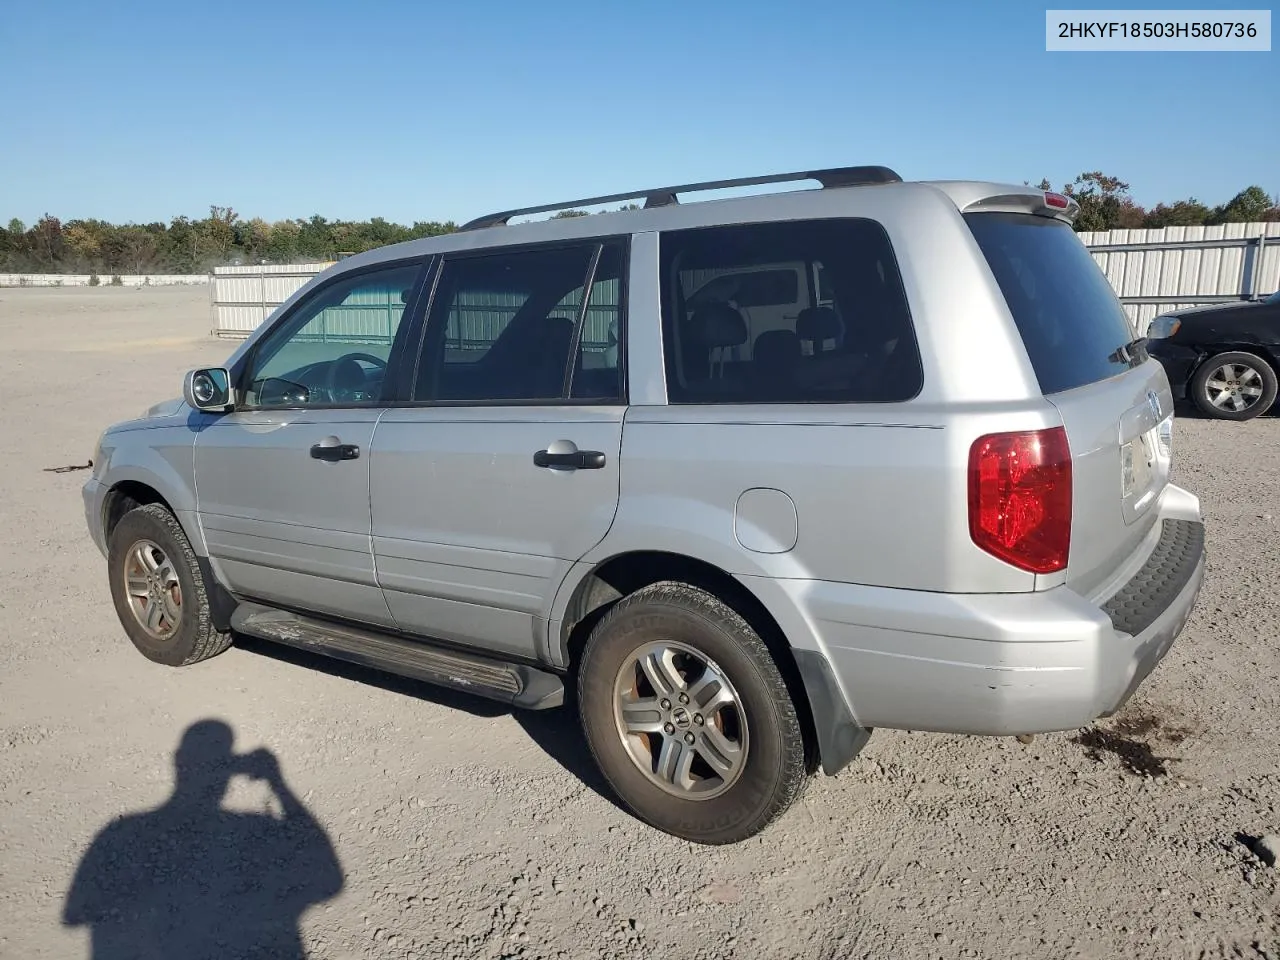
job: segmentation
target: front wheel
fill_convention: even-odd
[[[1244,352],[1228,352],[1211,357],[1203,363],[1192,378],[1192,396],[1199,409],[1210,417],[1240,421],[1248,420],[1264,414],[1274,403],[1277,395],[1277,374],[1267,361],[1253,354]]]
[[[161,504],[149,504],[128,511],[111,532],[108,554],[110,589],[118,617],[134,646],[149,660],[171,666],[182,666],[205,660],[226,650],[231,645],[231,634],[218,631],[212,623],[205,585],[195,553],[175,516]]]
[[[579,677],[578,702],[586,738],[601,772],[624,804],[644,822],[682,839],[705,844],[733,843],[754,836],[776,819],[801,795],[807,775],[801,726],[784,681],[766,645],[739,614],[710,593],[684,583],[666,582],[648,586],[618,602],[593,630],[584,651]]]

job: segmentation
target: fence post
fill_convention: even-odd
[[[1256,275],[1258,264],[1257,253],[1258,249],[1257,238],[1245,238],[1244,250],[1242,259],[1239,289],[1239,297],[1243,300],[1250,300],[1255,291]]]

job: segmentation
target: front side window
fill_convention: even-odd
[[[367,406],[382,402],[384,381],[393,345],[422,266],[415,263],[362,274],[325,286],[300,304],[285,323],[268,334],[254,352],[244,402],[248,407],[298,406]]]
[[[922,385],[921,364],[902,283],[888,237],[881,226],[868,220],[842,219],[741,225],[666,233],[661,239],[662,307],[668,398],[671,403],[794,403],[901,402],[916,396]]]
[[[417,370],[415,401],[458,402],[550,401],[568,398],[610,400],[621,398],[621,386],[616,334],[620,311],[620,290],[624,259],[621,244],[586,243],[465,257],[445,262],[433,301],[423,356]]]

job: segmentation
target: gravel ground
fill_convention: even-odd
[[[153,666],[130,648],[111,608],[102,559],[86,536],[79,492],[85,473],[45,470],[87,461],[101,427],[178,392],[185,368],[223,358],[232,347],[211,337],[206,289],[0,290],[0,386],[9,450],[0,463],[0,958],[88,957],[88,918],[124,918],[142,906],[180,920],[181,942],[147,956],[233,955],[250,940],[273,943],[267,955],[288,956],[291,936],[313,957],[643,958],[1280,957],[1280,873],[1251,852],[1252,838],[1280,831],[1280,678],[1277,519],[1280,515],[1280,417],[1240,425],[1181,417],[1176,428],[1176,479],[1200,495],[1209,527],[1210,573],[1200,604],[1176,648],[1121,715],[1089,730],[1037,738],[1033,743],[882,731],[840,777],[815,779],[803,801],[761,838],[730,848],[699,848],[646,829],[606,797],[571,718],[559,712],[515,716],[483,702],[253,644],[184,671]],[[143,956],[122,922],[124,941],[100,940],[95,957]],[[218,769],[207,762],[231,749],[239,759]]]

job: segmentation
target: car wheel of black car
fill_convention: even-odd
[[[1192,378],[1191,389],[1192,397],[1198,408],[1210,417],[1239,421],[1248,420],[1263,414],[1273,405],[1277,395],[1277,374],[1267,361],[1256,355],[1244,352],[1226,352],[1211,357],[1201,364]]]

